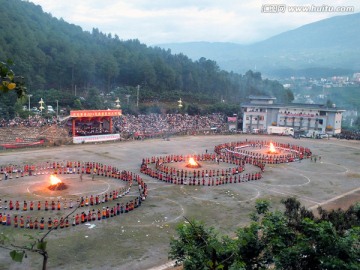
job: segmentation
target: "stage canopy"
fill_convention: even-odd
[[[71,131],[74,143],[94,142],[101,141],[115,140],[120,139],[120,134],[113,134],[113,125],[112,118],[117,117],[122,115],[122,110],[74,110],[70,111],[71,127]]]

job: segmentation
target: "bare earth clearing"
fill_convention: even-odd
[[[290,196],[295,196],[307,207],[314,209],[319,205],[327,209],[346,207],[360,199],[360,143],[355,141],[296,139],[284,137],[234,135],[232,136],[192,136],[171,138],[169,142],[160,139],[102,144],[70,146],[0,153],[0,165],[69,160],[94,161],[124,169],[141,175],[149,187],[149,196],[140,208],[125,215],[93,223],[94,227],[84,225],[52,232],[48,239],[49,262],[48,269],[147,269],[168,263],[169,238],[174,236],[176,225],[183,220],[183,216],[204,221],[207,225],[216,227],[222,233],[233,233],[237,227],[247,224],[256,199],[261,198],[271,200],[274,209],[280,207],[280,200]],[[199,186],[181,186],[164,183],[141,174],[139,170],[142,158],[146,157],[176,154],[194,154],[212,152],[215,145],[233,141],[242,141],[247,140],[271,140],[309,147],[314,154],[322,158],[315,163],[308,160],[280,165],[266,165],[262,180],[243,183],[229,184],[215,187]],[[34,176],[23,179],[0,181],[0,198],[12,196],[19,199],[28,199],[34,196],[33,189],[44,182],[45,176]],[[98,177],[92,182],[89,176],[85,176],[83,182],[79,183],[78,174],[66,178],[72,189],[65,192],[86,191],[100,192],[116,184],[112,179]],[[41,269],[42,256],[30,253],[21,265],[12,261],[7,250],[0,249],[0,269]],[[42,232],[23,229],[18,229],[1,226],[1,232],[12,236],[20,241],[26,233],[36,235]],[[38,196],[50,196],[42,193]]]

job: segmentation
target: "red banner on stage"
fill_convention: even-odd
[[[228,117],[228,122],[237,122],[237,117]]]
[[[74,111],[70,111],[70,117],[104,117],[108,116],[111,117],[120,116],[122,115],[122,111],[120,110],[78,110]]]

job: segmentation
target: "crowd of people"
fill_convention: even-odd
[[[339,139],[354,140],[360,140],[360,130],[351,131],[349,130],[341,130],[343,131],[339,134],[334,135],[334,137]]]
[[[30,116],[25,118],[17,117],[14,118],[9,120],[3,119],[0,118],[0,127],[40,127],[44,126],[51,125],[58,123],[56,116],[55,116],[48,118],[43,117],[40,115],[33,115],[35,116]]]
[[[32,176],[48,174],[58,175],[59,174],[78,174],[81,182],[83,174],[90,174],[94,180],[94,175],[113,178],[124,182],[126,186],[121,186],[111,191],[96,195],[79,196],[74,202],[71,198],[59,200],[46,201],[31,201],[9,198],[0,198],[0,224],[8,226],[13,226],[17,228],[40,229],[65,228],[71,225],[75,226],[85,222],[107,219],[125,213],[129,212],[140,206],[142,202],[146,199],[148,191],[147,185],[140,176],[129,171],[121,170],[115,167],[93,162],[68,161],[54,162],[49,161],[43,163],[19,165],[9,165],[0,167],[0,180],[7,181],[28,176]],[[51,214],[55,211],[70,210],[73,209],[74,213],[72,218],[65,215],[59,218],[57,213],[52,218],[42,214],[49,212]],[[138,190],[133,198],[125,202],[118,200],[129,194],[134,182]]]
[[[121,133],[126,137],[126,135],[131,135],[135,137],[140,137],[142,138],[163,135],[165,136],[169,134],[189,133],[194,134],[200,132],[208,132],[212,130],[223,131],[226,129],[226,117],[222,114],[212,114],[201,116],[201,115],[173,114],[149,114],[145,115],[124,115],[115,119],[114,124],[115,130]]]
[[[89,136],[98,135],[109,134],[110,132],[109,130],[105,128],[95,127],[85,127],[87,128],[81,127],[76,127],[75,132],[76,134],[74,135],[79,136]],[[72,137],[72,132],[73,131],[69,130],[69,133]]]
[[[215,152],[219,154],[222,153],[226,153],[231,156],[238,158],[244,159],[248,162],[259,161],[257,162],[264,163],[276,164],[283,163],[292,162],[296,160],[300,160],[311,157],[312,153],[310,149],[300,146],[287,143],[272,142],[274,146],[278,151],[276,154],[265,151],[253,151],[255,150],[268,149],[271,142],[264,140],[247,140],[245,141],[226,143],[222,144],[215,147]]]
[[[226,116],[220,113],[216,113],[205,115],[171,114],[160,114],[153,113],[144,115],[124,115],[113,118],[113,130],[102,128],[93,127],[89,128],[83,128],[77,127],[76,132],[78,136],[106,134],[113,133],[120,133],[122,139],[130,138],[135,139],[142,139],[152,137],[164,137],[175,134],[180,135],[194,135],[219,133],[228,132],[227,125]],[[56,124],[68,130],[68,134],[72,136],[71,122],[62,122],[54,116],[46,118],[40,115],[35,115],[24,118],[16,117],[10,120],[0,119],[0,127],[41,127]],[[360,132],[343,130],[340,134],[333,135],[335,138],[353,140],[360,140]]]
[[[195,135],[219,133],[226,131],[226,115],[214,113],[215,114],[203,115],[171,114],[124,115],[117,117],[113,117],[112,121],[113,125],[111,129],[108,127],[94,125],[90,126],[85,125],[81,126],[77,125],[75,131],[77,136],[86,136],[108,134],[120,134],[122,139],[142,139],[156,137],[168,138],[171,135]],[[26,118],[16,117],[12,119],[0,119],[0,128],[6,128],[8,133],[10,128],[11,129],[20,128],[44,128],[55,125],[60,130],[64,131],[69,137],[73,136],[72,123],[68,116],[62,120],[55,117],[44,117],[40,115],[34,115]],[[19,140],[27,140],[26,131],[24,134],[17,132],[17,136],[14,140],[19,137]],[[8,137],[6,143],[12,142]],[[44,136],[47,134],[41,134]]]
[[[176,155],[171,155],[159,157],[144,158],[140,170],[143,173],[153,178],[169,183],[179,185],[217,186],[227,184],[238,183],[247,181],[258,180],[262,178],[262,173],[264,170],[265,164],[254,160],[251,163],[244,159],[237,158],[230,156],[225,153],[217,153],[209,154],[205,154],[192,156]],[[224,169],[203,169],[193,168],[192,170],[176,169],[168,164],[188,161],[190,157],[198,162],[204,162],[216,164],[223,163],[231,164],[231,167]],[[246,164],[251,164],[258,168],[255,172],[248,172],[244,173]],[[150,167],[151,163],[156,167]]]

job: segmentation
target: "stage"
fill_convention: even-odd
[[[118,117],[122,115],[122,110],[77,110],[70,112],[71,126],[71,132],[74,144],[86,143],[111,141],[120,140],[120,134],[116,133],[113,133],[113,117]]]

